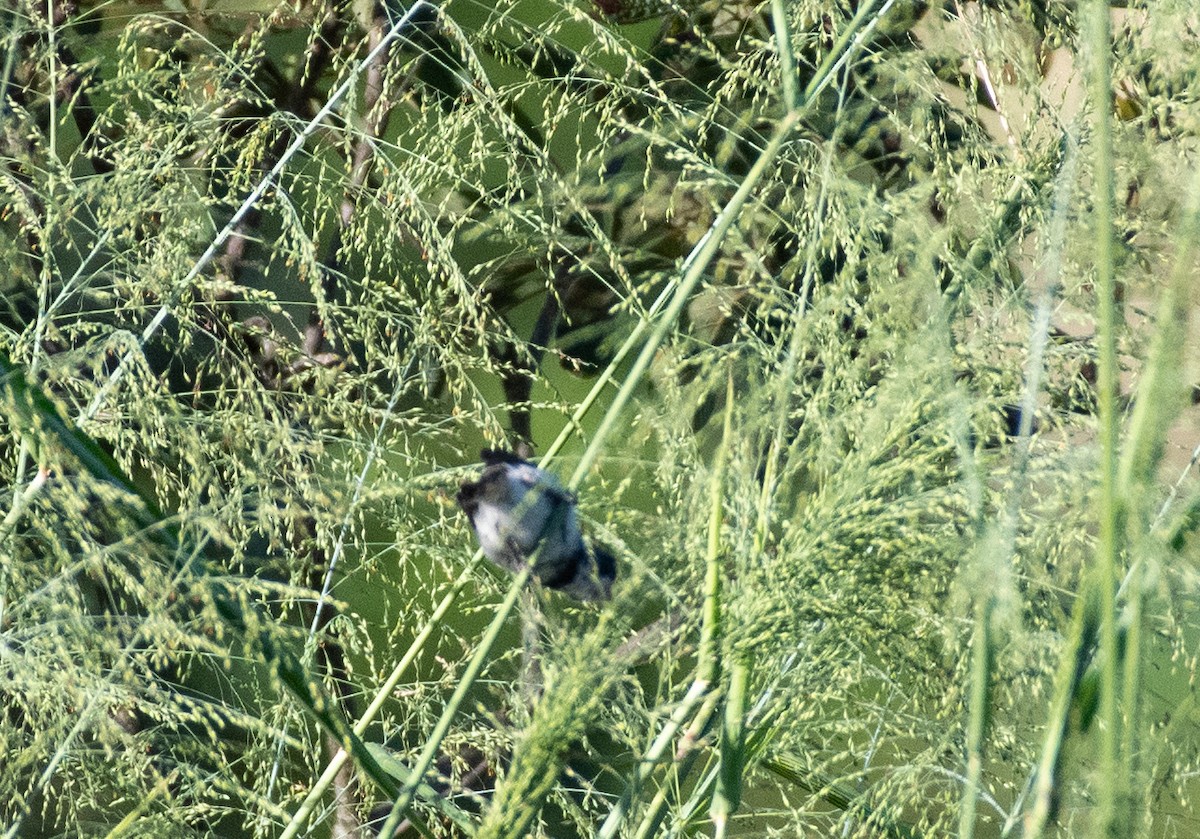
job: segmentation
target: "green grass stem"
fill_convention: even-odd
[[[130,499],[130,514],[138,526],[159,543],[165,553],[178,563],[177,573],[198,580],[207,580],[205,545],[194,550],[186,547],[176,524],[159,509],[154,499],[130,480],[113,458],[93,439],[67,422],[47,395],[27,380],[22,371],[0,354],[0,382],[4,387],[12,419],[21,425],[39,459],[56,463],[61,456],[56,449],[67,452],[83,471],[123,493]],[[400,791],[389,773],[385,772],[318,683],[291,652],[267,633],[250,634],[250,625],[264,623],[241,597],[222,591],[220,586],[209,582],[208,588],[214,608],[224,624],[248,644],[257,644],[277,680],[315,721],[327,732],[386,793],[395,794]],[[448,815],[459,816],[448,802],[439,799],[429,802]],[[57,761],[52,761],[43,774],[52,772]],[[426,829],[416,820],[412,821],[421,830]]]
[[[409,647],[376,692],[370,704],[353,726],[355,733],[362,736],[381,711],[402,678],[434,632],[441,624],[450,607],[465,587],[474,577],[474,569],[483,556],[482,551],[478,551],[434,610],[429,619],[414,638]],[[315,810],[322,796],[326,793],[349,756],[345,749],[340,749],[329,762],[321,775],[309,790],[280,835],[280,839],[290,839],[300,833]]]
[[[1097,0],[1086,10],[1090,63],[1090,94],[1093,118],[1093,141],[1094,213],[1098,364],[1098,413],[1100,456],[1099,536],[1093,573],[1098,590],[1099,642],[1101,656],[1099,757],[1098,764],[1099,781],[1097,835],[1121,836],[1128,830],[1119,823],[1116,800],[1124,795],[1130,782],[1119,753],[1122,723],[1118,701],[1119,666],[1116,603],[1116,587],[1125,509],[1117,483],[1118,441],[1120,418],[1118,408],[1117,323],[1113,228],[1114,163],[1112,143],[1112,104],[1110,58],[1110,4]]]
[[[817,95],[831,83],[836,72],[862,44],[891,4],[890,0],[875,17],[875,3],[864,3],[844,30],[806,88],[800,107],[787,112],[776,125],[773,134],[749,172],[703,236],[682,263],[679,277],[659,296],[662,301],[670,290],[670,298],[609,406],[566,486],[577,489],[605,446],[606,440],[667,336],[675,326],[684,308],[712,262],[720,252],[726,237],[761,181],[786,147],[793,131],[816,102]],[[612,377],[601,376],[580,407],[590,406]],[[642,328],[641,322],[621,349],[631,349],[635,335],[640,339]],[[562,433],[551,449],[556,450],[575,424],[574,420]]]
[[[429,736],[412,770],[413,779],[400,790],[388,818],[378,833],[379,839],[392,839],[401,820],[406,814],[421,782],[436,758],[442,742],[467,695],[487,661],[503,627],[529,580],[534,562],[532,559],[515,577],[495,616],[480,640],[454,691]]]

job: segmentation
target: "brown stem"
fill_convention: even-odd
[[[337,285],[344,234],[352,223],[357,210],[358,197],[367,181],[373,165],[376,141],[385,131],[392,107],[390,102],[382,102],[386,70],[393,53],[391,48],[379,52],[367,67],[364,91],[365,122],[362,134],[355,146],[351,155],[349,180],[342,199],[338,220],[339,224],[324,260],[322,287],[326,301],[335,304],[344,302],[345,290]],[[321,315],[319,306],[313,306],[305,332],[305,350],[311,357],[332,350],[327,327]],[[369,50],[378,46],[390,24],[383,7],[377,7],[369,37]],[[349,352],[362,356],[361,347],[349,347]]]
[[[321,596],[309,616],[314,635],[318,640],[317,648],[321,666],[332,685],[343,715],[350,720],[359,717],[354,686],[350,680],[344,649],[328,628],[336,612]],[[331,787],[335,804],[332,834],[335,839],[359,837],[361,827],[357,813],[359,795],[352,764],[345,761],[334,778]],[[309,587],[323,594],[329,566],[327,554],[316,543],[316,523],[312,516],[305,514],[297,532],[304,544],[297,547],[308,552]],[[326,733],[323,744],[327,760],[332,760],[343,745]]]

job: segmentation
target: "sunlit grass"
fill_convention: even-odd
[[[815,2],[669,4],[628,27],[549,1],[364,10],[321,5],[264,19],[110,7],[94,38],[31,11],[4,13],[0,171],[0,393],[0,697],[1,835],[339,836],[374,817],[372,832],[494,836],[1168,836],[1194,833],[1196,578],[1190,567],[1198,497],[1192,472],[1162,480],[1175,446],[1196,446],[1191,326],[1200,187],[1192,150],[1197,108],[1186,96],[1196,45],[1144,43],[1138,32],[1186,31],[1184,12],[1089,5],[1050,13],[866,1],[850,11]],[[452,499],[482,446],[514,444],[510,399],[528,400],[536,454],[577,493],[585,532],[619,556],[613,600],[583,607],[483,563]]]

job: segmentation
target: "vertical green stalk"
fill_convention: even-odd
[[[966,780],[960,811],[959,839],[973,839],[976,818],[976,808],[983,762],[983,749],[990,713],[990,681],[994,658],[992,625],[995,597],[986,593],[980,597],[973,642],[969,704]]]
[[[47,53],[47,77],[48,94],[47,98],[49,111],[47,148],[51,157],[57,158],[57,126],[59,119],[57,108],[60,84],[57,60],[57,39],[55,7],[53,0],[45,0],[44,9],[46,25]]]
[[[7,44],[4,53],[3,65],[0,69],[0,89],[8,90],[10,81],[13,77],[19,53],[18,47],[25,28],[24,25],[25,19],[15,4],[9,4],[0,10],[0,17],[6,37]]]
[[[730,667],[729,687],[726,695],[720,742],[720,762],[716,788],[710,810],[710,815],[714,822],[717,837],[725,836],[728,820],[740,807],[743,775],[746,761],[745,718],[747,712],[750,665],[748,656],[739,653]]]
[[[1154,759],[1144,760],[1141,746],[1143,693],[1141,682],[1146,591],[1143,585],[1148,566],[1160,544],[1152,531],[1154,520],[1149,500],[1155,496],[1150,490],[1161,462],[1166,434],[1184,405],[1186,388],[1182,374],[1188,312],[1188,297],[1200,228],[1200,169],[1196,171],[1187,193],[1187,207],[1176,236],[1175,268],[1160,300],[1156,329],[1147,364],[1143,372],[1117,472],[1117,483],[1124,497],[1130,499],[1127,518],[1128,542],[1132,563],[1117,598],[1125,605],[1122,700],[1125,719],[1120,748],[1128,767],[1127,794],[1114,818],[1127,824],[1135,824],[1139,792],[1145,785],[1141,780],[1142,767]]]
[[[863,3],[814,74],[798,104],[781,118],[765,148],[734,194],[681,266],[681,274],[670,300],[625,378],[567,484],[568,488],[576,489],[597,458],[606,439],[667,335],[673,327],[695,288],[720,250],[726,237],[759,183],[774,164],[802,118],[816,104],[816,98],[833,80],[837,70],[851,59],[893,4],[893,0],[887,0],[876,13],[876,2]],[[589,407],[611,377],[602,376],[584,400]],[[573,421],[554,443],[551,450],[557,450],[576,426]],[[632,345],[632,336],[621,349],[622,356]],[[643,321],[634,333],[640,336]]]
[[[730,448],[734,399],[732,371],[727,378],[727,389],[722,441],[716,453],[710,485],[710,504],[705,563],[706,567],[704,605],[697,671],[700,680],[710,684],[716,679],[720,668],[721,614],[721,529],[724,518],[725,479]]]
[[[1124,832],[1117,819],[1116,799],[1124,794],[1128,781],[1119,753],[1121,721],[1117,698],[1119,667],[1116,616],[1116,582],[1124,509],[1117,486],[1118,437],[1116,327],[1113,238],[1113,160],[1111,115],[1110,24],[1109,2],[1097,0],[1089,8],[1090,82],[1094,124],[1093,155],[1096,289],[1098,312],[1098,417],[1101,454],[1099,539],[1093,574],[1099,597],[1100,701],[1098,826],[1097,834],[1116,836]]]
[[[778,57],[783,99],[786,110],[790,112],[796,110],[800,102],[799,90],[797,84],[796,63],[790,33],[786,11],[783,0],[771,0],[770,7]]]
[[[653,768],[667,756],[667,750],[675,736],[696,707],[708,694],[720,670],[721,618],[721,531],[724,515],[724,491],[729,449],[732,443],[733,384],[731,374],[728,380],[723,439],[716,454],[710,486],[710,507],[705,564],[706,568],[703,618],[695,678],[683,700],[637,766],[621,798],[610,812],[597,835],[601,839],[609,839],[616,836],[620,826]],[[702,710],[689,729],[696,738],[707,724],[712,705],[706,702],[707,713]]]
[[[626,816],[653,768],[667,757],[669,747],[677,734],[707,693],[707,685],[699,680],[694,680],[687,693],[661,730],[636,767],[621,797],[610,812],[596,835],[597,839],[615,839]]]
[[[1127,833],[1132,833],[1137,820],[1134,809],[1138,800],[1146,795],[1138,781],[1142,772],[1141,747],[1142,671],[1143,631],[1145,592],[1143,585],[1144,564],[1139,557],[1131,568],[1127,580],[1126,629],[1122,647],[1122,704],[1124,723],[1119,744],[1125,771],[1122,793],[1112,816],[1113,822],[1124,827]],[[1137,555],[1150,549],[1150,539],[1135,537],[1130,543],[1132,551]]]
[[[1116,582],[1125,514],[1117,473],[1119,415],[1117,411],[1116,313],[1113,241],[1113,156],[1111,115],[1110,24],[1108,3],[1097,1],[1089,9],[1090,92],[1093,103],[1093,148],[1095,257],[1097,308],[1098,388],[1098,438],[1101,453],[1100,498],[1098,507],[1099,537],[1094,563],[1083,581],[1075,607],[1070,636],[1059,664],[1046,739],[1032,782],[1033,799],[1024,819],[1025,837],[1040,837],[1053,811],[1062,750],[1067,733],[1070,708],[1087,667],[1098,658],[1100,723],[1098,765],[1099,781],[1096,835],[1122,835],[1116,799],[1129,789],[1129,777],[1119,761],[1122,724],[1118,702],[1118,651],[1116,601]],[[1093,656],[1092,645],[1098,645],[1099,656]]]
[[[717,648],[721,641],[721,622],[720,599],[721,586],[720,567],[721,548],[720,531],[724,509],[725,479],[729,450],[732,444],[732,419],[734,400],[733,378],[731,372],[727,381],[726,406],[722,441],[718,454],[711,487],[711,509],[708,546],[704,633],[701,648],[701,678],[711,679],[716,676],[720,664]],[[749,665],[743,656],[737,654],[730,670],[729,688],[726,698],[720,742],[720,768],[719,781],[710,806],[710,812],[717,837],[724,837],[728,819],[740,805],[741,779],[745,759],[743,731]],[[710,648],[706,655],[705,646],[706,639]]]
[[[380,711],[405,673],[436,628],[440,626],[443,618],[469,580],[473,579],[473,571],[483,555],[480,550],[463,570],[451,589],[442,599],[424,626],[411,643],[409,648],[377,692],[371,703],[353,727],[353,731],[361,737]],[[298,835],[349,756],[342,748],[336,753],[293,814],[280,838],[287,839]]]
[[[1075,605],[1071,631],[1056,674],[1048,727],[1040,758],[1033,777],[1032,802],[1024,818],[1024,838],[1029,839],[1040,837],[1051,814],[1057,794],[1057,776],[1070,716],[1070,708],[1087,665],[1092,659],[1092,646],[1096,643],[1097,627],[1100,620],[1097,586],[1085,579]],[[1002,835],[1010,835],[1007,828]]]
[[[423,749],[412,769],[411,779],[401,790],[385,823],[378,834],[378,839],[392,839],[399,824],[411,804],[419,786],[431,766],[450,725],[482,669],[501,630],[529,579],[535,561],[531,560],[521,572],[517,574],[504,600],[498,608],[496,616],[486,631],[437,723],[427,739]]]
[[[666,813],[668,803],[668,796],[673,790],[671,785],[665,783],[660,785],[654,796],[647,807],[637,831],[633,835],[635,839],[650,839],[659,835],[658,830]],[[682,776],[690,773],[691,768],[696,759],[696,752],[686,756],[681,766],[677,766],[678,774]]]
[[[1008,567],[1015,550],[1019,512],[1025,492],[1032,445],[1033,419],[1036,411],[1054,300],[1059,284],[1068,210],[1076,181],[1077,145],[1073,133],[1068,131],[1064,137],[1064,157],[1057,177],[1048,241],[1045,248],[1047,285],[1038,302],[1030,333],[1029,354],[1020,406],[1021,415],[1013,465],[1015,480],[996,532],[980,530],[980,571],[990,562],[996,573],[1005,575],[1005,585],[1010,584]],[[973,837],[983,763],[983,751],[990,723],[991,679],[998,643],[995,625],[996,596],[992,585],[981,585],[977,606],[977,621],[973,642],[969,704],[966,780],[960,814],[959,839]],[[1051,716],[1051,727],[1058,732],[1047,751],[1052,757],[1043,778],[1051,779],[1057,762],[1063,727],[1055,728],[1055,721],[1065,718],[1071,691],[1064,687],[1059,703],[1063,716]],[[1071,685],[1077,679],[1074,666],[1061,680],[1062,685]],[[972,461],[971,482],[978,484]],[[981,500],[976,492],[976,518]]]

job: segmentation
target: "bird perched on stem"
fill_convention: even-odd
[[[480,452],[485,468],[478,481],[463,483],[455,499],[468,517],[487,558],[509,571],[519,571],[531,557],[534,561],[533,574],[545,585],[584,601],[608,599],[616,573],[615,558],[599,546],[590,550],[584,543],[577,516],[575,495],[563,488],[552,474],[511,452],[486,449]]]

